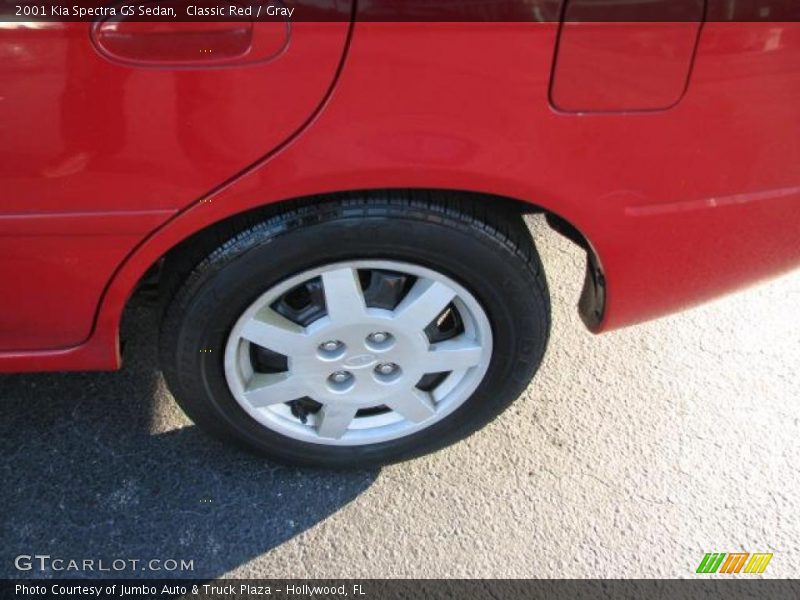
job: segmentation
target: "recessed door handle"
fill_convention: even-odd
[[[180,68],[201,68],[234,66],[266,62],[280,55],[287,45],[290,37],[290,26],[287,20],[254,21],[250,20],[180,21],[138,20],[142,17],[128,17],[119,15],[96,22],[91,31],[91,37],[100,54],[112,61],[132,66]],[[158,2],[159,6],[169,6],[170,2]],[[175,2],[176,8],[186,6],[181,2]]]

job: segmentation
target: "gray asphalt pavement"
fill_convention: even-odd
[[[582,254],[536,219],[532,221],[554,298],[554,330],[546,362],[532,385],[506,414],[470,440],[432,456],[384,469],[345,473],[305,471],[281,467],[224,445],[198,431],[175,406],[155,366],[155,318],[145,306],[132,311],[125,327],[132,334],[122,372],[0,376],[0,576],[66,576],[53,570],[20,572],[13,565],[19,554],[45,554],[64,559],[193,560],[192,577],[690,577],[706,552],[774,552],[765,576],[797,577],[800,555],[800,273],[686,313],[632,329],[595,337],[585,331],[574,308],[583,278]],[[167,576],[166,572],[123,571],[124,576]]]

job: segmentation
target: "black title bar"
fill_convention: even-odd
[[[800,1],[796,0],[236,0],[132,0],[117,2],[102,0],[0,0],[0,21],[22,23],[88,21],[115,18],[137,21],[173,21],[278,20],[320,22],[351,21],[355,15],[357,21],[367,22],[557,22],[563,19],[576,22],[731,21],[800,21]]]

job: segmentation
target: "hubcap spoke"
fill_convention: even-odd
[[[307,396],[307,387],[301,378],[287,373],[280,373],[276,374],[256,374],[245,392],[245,396],[254,408],[261,408],[273,405],[286,403]]]
[[[430,394],[421,390],[415,389],[407,390],[397,396],[390,398],[387,402],[387,406],[405,418],[413,422],[417,423],[429,418],[434,415],[436,410],[435,405]]]
[[[359,282],[357,270],[349,268],[343,268],[324,273],[322,277],[326,306],[330,319],[336,323],[353,323],[362,320],[366,313],[366,306],[364,296]]]
[[[241,332],[241,336],[252,343],[287,356],[299,353],[303,350],[305,341],[305,329],[271,309],[261,310],[253,319],[251,319],[245,324]]]
[[[395,317],[400,327],[416,330],[425,329],[454,299],[455,293],[450,287],[436,281],[422,279],[417,281],[395,310]]]
[[[425,357],[424,364],[425,370],[430,373],[438,373],[456,371],[473,367],[479,364],[483,355],[483,348],[476,342],[469,339],[459,339],[442,342],[433,345]]]
[[[358,409],[349,405],[333,404],[325,404],[317,415],[318,419],[317,432],[320,437],[330,439],[341,439],[347,431],[349,426],[355,417]]]

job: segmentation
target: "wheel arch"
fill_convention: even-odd
[[[285,209],[291,203],[323,202],[329,198],[357,194],[412,193],[421,197],[440,195],[468,197],[486,207],[487,211],[505,210],[510,215],[520,218],[526,214],[545,213],[551,225],[587,249],[587,284],[581,303],[581,312],[590,329],[602,328],[605,287],[600,260],[583,228],[578,228],[572,220],[560,210],[552,208],[558,204],[551,201],[549,206],[521,199],[531,194],[494,194],[481,190],[458,190],[445,185],[432,188],[423,186],[383,188],[372,186],[359,191],[298,194],[292,199],[279,199],[256,202],[251,200],[253,196],[262,197],[254,186],[232,203],[214,200],[219,196],[211,195],[177,213],[154,230],[136,245],[111,276],[99,300],[91,333],[85,341],[69,348],[0,354],[0,370],[4,372],[114,370],[121,366],[120,326],[124,312],[142,283],[169,257],[178,256],[207,236],[227,234],[233,236],[242,224]]]
[[[250,226],[292,208],[323,204],[330,201],[365,196],[380,198],[396,196],[412,196],[422,202],[435,203],[457,209],[467,203],[481,208],[485,214],[500,215],[508,219],[522,219],[525,215],[544,214],[549,226],[583,249],[587,254],[585,282],[578,307],[582,318],[590,329],[596,329],[602,321],[606,294],[605,282],[599,257],[587,237],[573,223],[562,216],[535,203],[508,196],[456,189],[390,188],[386,189],[368,189],[310,195],[278,201],[250,208],[207,223],[186,235],[174,237],[173,243],[145,266],[140,261],[140,272],[126,294],[125,300],[117,311],[115,328],[119,328],[119,321],[135,293],[152,274],[159,273],[159,298],[163,306],[167,303],[186,276],[214,249]]]

